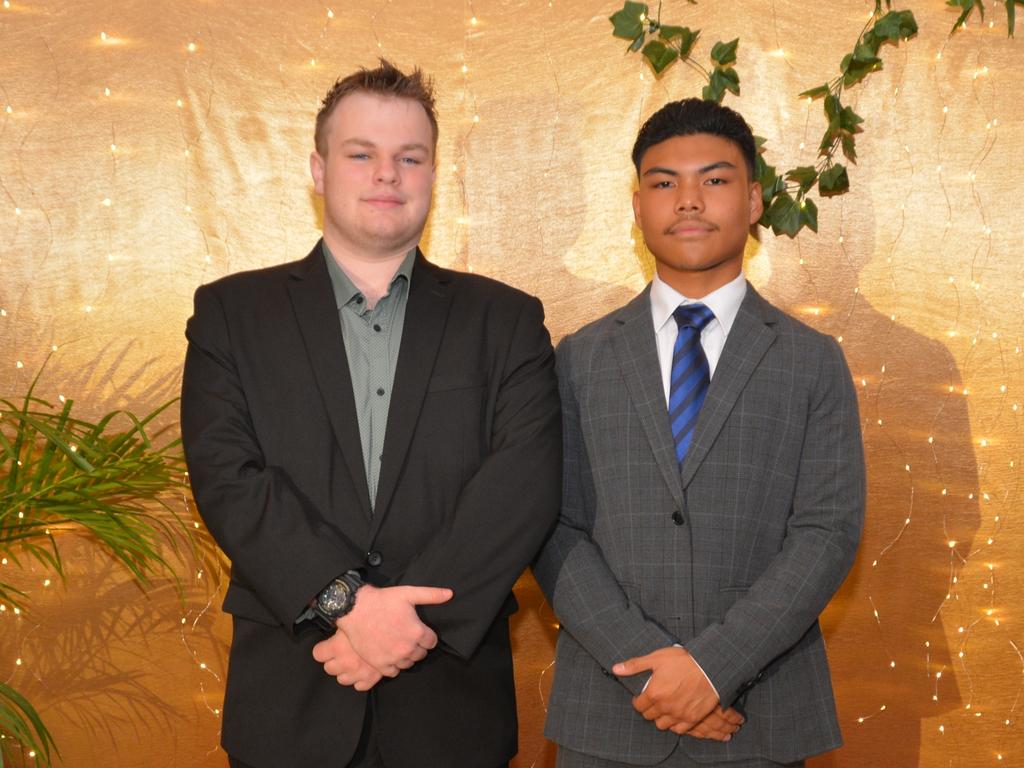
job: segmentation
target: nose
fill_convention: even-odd
[[[398,181],[399,177],[399,171],[397,165],[393,159],[385,157],[379,159],[375,169],[374,177],[376,182],[386,184],[392,184]]]
[[[676,213],[700,213],[704,208],[701,184],[697,181],[682,181],[678,181],[676,201]]]

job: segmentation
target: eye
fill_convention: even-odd
[[[726,184],[727,180],[723,178],[719,177],[712,177],[708,179],[704,182],[711,186]]]
[[[416,157],[407,156],[400,158],[399,162],[406,165],[418,165],[422,164],[422,161]]]
[[[364,152],[355,152],[357,153],[352,153],[347,156],[351,159],[358,160],[364,160],[369,158],[369,154]]]
[[[655,189],[667,189],[672,188],[673,182],[669,180],[661,180],[653,183],[652,188]]]

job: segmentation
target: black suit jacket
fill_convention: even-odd
[[[507,618],[516,609],[511,587],[547,534],[558,513],[561,464],[560,414],[550,341],[538,300],[493,280],[438,268],[416,255],[386,433],[377,502],[371,512],[350,377],[336,306],[320,244],[302,261],[226,277],[196,290],[182,389],[182,434],[195,499],[210,532],[232,561],[232,576],[223,607],[235,621],[225,699],[222,743],[227,751],[253,766],[344,765],[358,742],[367,695],[337,684],[311,656],[312,646],[325,636],[294,625],[311,597],[347,568],[363,567],[377,586],[403,584],[452,587],[456,596],[446,605],[420,608],[421,617],[439,634],[440,645],[418,664],[375,687],[375,722],[388,766],[480,766],[506,761],[516,752],[516,719]]]

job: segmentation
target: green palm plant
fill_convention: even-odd
[[[111,412],[94,422],[72,415],[72,401],[68,400],[55,405],[35,396],[38,375],[23,398],[0,399],[0,555],[17,567],[25,560],[35,560],[63,576],[63,565],[57,539],[62,531],[74,530],[88,534],[131,572],[144,587],[156,573],[175,575],[163,553],[193,541],[187,524],[170,503],[171,491],[184,492],[187,480],[179,439],[165,439],[165,430],[155,428],[155,420],[176,401],[168,402],[141,418],[124,409]],[[33,705],[11,686],[0,681],[0,768],[17,754],[33,753],[36,765],[49,766],[58,747]],[[28,610],[26,593],[0,578],[0,602],[20,611]]]

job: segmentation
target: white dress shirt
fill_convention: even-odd
[[[713,376],[727,338],[746,293],[746,280],[742,271],[735,279],[699,300],[695,300],[684,296],[662,281],[655,272],[650,293],[652,320],[655,333],[657,350],[667,409],[670,396],[670,376],[675,342],[678,334],[678,326],[673,316],[675,309],[682,304],[702,303],[714,312],[714,318],[706,325],[701,334],[701,344],[708,362],[711,378]],[[697,665],[717,695],[717,690],[698,663]]]
[[[669,399],[671,369],[674,347],[679,328],[672,314],[682,304],[702,303],[712,310],[715,316],[701,332],[701,344],[707,358],[711,377],[713,378],[719,358],[746,292],[746,280],[742,271],[735,279],[698,300],[687,298],[665,283],[655,274],[652,281],[650,296],[652,318],[665,397],[667,406]]]

